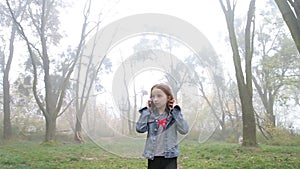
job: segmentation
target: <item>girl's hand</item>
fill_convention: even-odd
[[[152,101],[153,100],[149,99],[146,104],[146,107],[150,110],[151,109]]]
[[[176,104],[176,100],[174,99],[173,99],[169,101],[169,108],[172,109],[173,109]]]

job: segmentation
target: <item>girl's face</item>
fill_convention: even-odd
[[[156,107],[159,109],[165,109],[167,104],[168,98],[166,94],[160,89],[156,88],[153,88],[152,92],[151,93],[151,99],[155,106]]]

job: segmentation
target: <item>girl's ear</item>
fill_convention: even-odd
[[[171,96],[168,96],[168,100],[171,100],[172,99]]]

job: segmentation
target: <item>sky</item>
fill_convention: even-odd
[[[234,78],[234,69],[231,52],[231,48],[225,39],[228,33],[224,15],[218,0],[188,0],[186,1],[178,0],[108,0],[92,0],[92,18],[97,19],[99,13],[102,12],[101,18],[102,22],[100,27],[104,27],[113,22],[124,17],[137,14],[149,13],[168,14],[188,22],[194,26],[206,37],[220,57],[221,61],[225,67],[225,74],[230,73],[232,78]],[[71,43],[78,42],[82,20],[82,13],[85,0],[68,0],[73,2],[72,7],[65,10],[65,13],[62,17],[62,25],[65,29],[68,37],[64,39],[64,44],[68,45]],[[237,14],[245,15],[248,7],[249,0],[239,0],[236,9]]]
[[[185,1],[179,0],[109,0],[92,0],[92,18],[97,19],[99,13],[102,12],[101,18],[102,22],[100,27],[104,27],[112,22],[127,16],[145,13],[149,13],[168,14],[188,22],[197,28],[201,32],[202,32],[215,49],[217,55],[221,56],[221,61],[224,65],[226,70],[231,74],[234,72],[230,46],[225,40],[228,34],[227,28],[224,15],[218,0],[189,0]],[[73,2],[72,7],[65,10],[65,13],[62,17],[62,25],[65,29],[68,36],[69,37],[64,39],[64,44],[68,45],[72,42],[78,42],[82,20],[82,13],[85,0],[70,0],[68,1]],[[236,11],[237,15],[246,15],[249,2],[249,0],[238,0],[237,2]],[[257,7],[259,10],[263,6],[261,1],[257,1]]]
[[[91,3],[95,4],[92,10],[96,17],[98,11],[103,11],[103,26],[104,26],[114,21],[124,17],[136,14],[147,13],[151,13],[168,14],[177,17],[186,21],[190,23],[199,29],[209,40],[213,45],[218,43],[224,35],[220,36],[222,34],[227,31],[224,17],[221,9],[218,0],[192,0],[182,1],[177,0],[173,1],[169,0],[150,0],[152,1],[144,0],[136,0],[104,1],[95,1],[95,0]],[[78,34],[79,29],[73,29],[77,27],[71,25],[79,25],[80,28],[79,18],[82,18],[81,13],[84,0],[74,0],[74,4],[73,9],[69,9],[64,22],[66,26],[72,26],[68,31],[71,37],[75,37],[76,34]],[[75,18],[70,21],[70,17]],[[100,6],[104,6],[103,8]]]
[[[226,67],[226,69],[231,75],[233,71],[234,73],[230,45],[224,40],[228,34],[224,15],[219,3],[219,0],[188,0],[186,1],[178,0],[107,0],[92,0],[91,20],[96,21],[100,12],[102,13],[101,18],[102,22],[100,27],[104,27],[113,22],[124,17],[136,14],[149,13],[168,14],[179,18],[188,22],[200,30],[212,45]],[[66,2],[72,5],[64,9],[61,14],[61,26],[66,37],[62,39],[60,47],[64,47],[65,50],[69,45],[76,46],[79,41],[81,30],[81,25],[84,17],[82,16],[84,4],[86,0],[66,0]],[[237,0],[236,14],[240,14],[245,15],[247,10],[249,0]],[[257,1],[258,9],[261,2]]]

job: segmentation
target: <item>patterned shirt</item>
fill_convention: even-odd
[[[162,114],[155,118],[158,120],[158,128],[157,135],[155,137],[157,145],[156,144],[154,156],[164,156],[165,154],[165,146],[166,148],[165,135],[166,125],[167,115],[168,117],[167,113],[163,113],[165,114]]]

